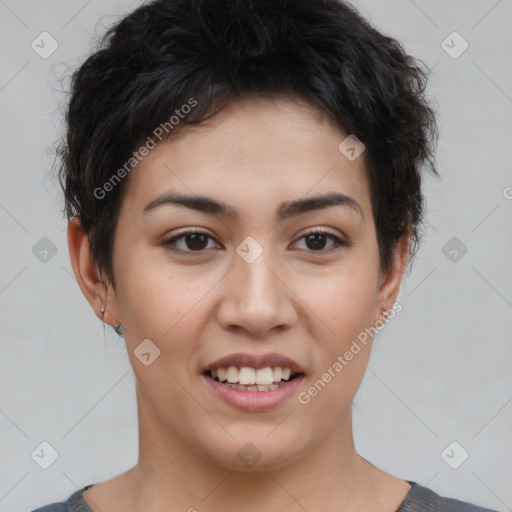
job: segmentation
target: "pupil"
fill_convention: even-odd
[[[312,234],[308,235],[308,241],[313,241],[313,244],[317,244],[319,243],[321,247],[311,247],[314,248],[323,248],[325,241],[325,235],[321,234]],[[317,238],[321,238],[322,239],[324,243],[319,242]]]
[[[188,248],[191,249],[201,249],[203,248],[206,237],[204,235],[195,233],[197,234],[192,234],[187,237],[188,241],[192,240],[192,243],[187,243]],[[197,240],[202,240],[202,244],[200,241]],[[199,247],[196,245],[199,244]]]

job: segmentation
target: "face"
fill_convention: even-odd
[[[311,456],[329,439],[343,440],[351,435],[351,402],[361,382],[369,358],[371,338],[361,343],[361,332],[375,325],[381,311],[392,308],[401,275],[400,261],[387,275],[379,271],[379,255],[363,155],[351,162],[337,147],[349,135],[326,121],[307,105],[290,99],[244,99],[230,104],[224,111],[199,127],[187,128],[179,137],[156,146],[131,173],[115,234],[113,264],[116,288],[109,287],[107,307],[112,323],[121,323],[137,383],[140,428],[163,443],[176,443],[223,467],[244,470],[244,455],[262,454],[258,466],[271,470]],[[227,379],[248,382],[278,382],[280,367],[298,376],[283,385],[258,391],[237,390],[211,379],[216,375],[204,373],[208,369],[225,379],[224,370],[231,366],[244,370],[227,370]],[[177,203],[176,196],[191,196]]]

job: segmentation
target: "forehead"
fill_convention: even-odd
[[[306,103],[291,98],[278,98],[268,99],[247,97],[231,103],[217,115],[199,125],[180,127],[179,136],[161,142],[138,164],[129,177],[123,206],[131,211],[141,212],[147,203],[168,190],[190,195],[212,196],[223,202],[238,205],[237,211],[249,207],[256,208],[260,205],[321,193],[340,192],[352,197],[365,209],[369,204],[369,192],[365,167],[364,154],[352,161],[338,148],[347,138],[347,134]]]

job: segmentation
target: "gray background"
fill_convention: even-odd
[[[407,51],[433,69],[428,93],[437,101],[441,135],[437,158],[442,180],[427,179],[428,213],[422,248],[398,298],[404,308],[377,337],[368,371],[354,403],[354,425],[357,450],[374,464],[398,476],[429,486],[440,493],[500,510],[512,510],[512,371],[512,273],[510,269],[512,246],[512,178],[510,159],[512,92],[511,42],[512,0],[443,1],[439,0],[367,0],[353,3],[382,31],[402,41]],[[107,479],[136,464],[138,450],[134,379],[123,343],[109,327],[104,331],[76,284],[69,261],[60,189],[49,173],[53,158],[52,148],[61,131],[61,109],[66,100],[60,80],[80,63],[94,37],[140,2],[101,0],[0,0],[0,35],[2,64],[0,68],[1,144],[0,224],[2,245],[0,253],[1,386],[0,393],[0,511],[26,511],[50,502],[63,500],[79,487]],[[48,31],[60,46],[48,59],[42,59],[30,46],[42,31]],[[468,460],[453,470],[440,455],[455,440],[470,454]],[[30,455],[45,440],[58,452],[58,459],[47,469],[42,469]],[[58,252],[43,262],[34,253],[43,237],[50,239]],[[460,40],[443,42],[455,30],[470,44],[457,59],[447,54],[462,49]],[[443,247],[456,236],[457,260]],[[460,448],[447,452],[452,465],[460,462]],[[462,257],[461,242],[469,250]]]

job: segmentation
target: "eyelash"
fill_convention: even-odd
[[[187,237],[187,236],[196,234],[203,235],[210,239],[214,240],[214,238],[205,232],[192,230],[181,233],[169,239],[162,242],[162,244],[165,248],[174,252],[188,254],[195,254],[200,255],[205,252],[205,249],[195,251],[191,250],[184,250],[176,248],[174,244],[179,240]],[[311,235],[325,235],[334,242],[334,246],[329,249],[313,250],[309,250],[308,252],[316,254],[324,254],[334,250],[344,247],[349,247],[353,244],[351,244],[342,240],[333,234],[323,230],[316,229],[312,229],[297,239],[301,240]]]

